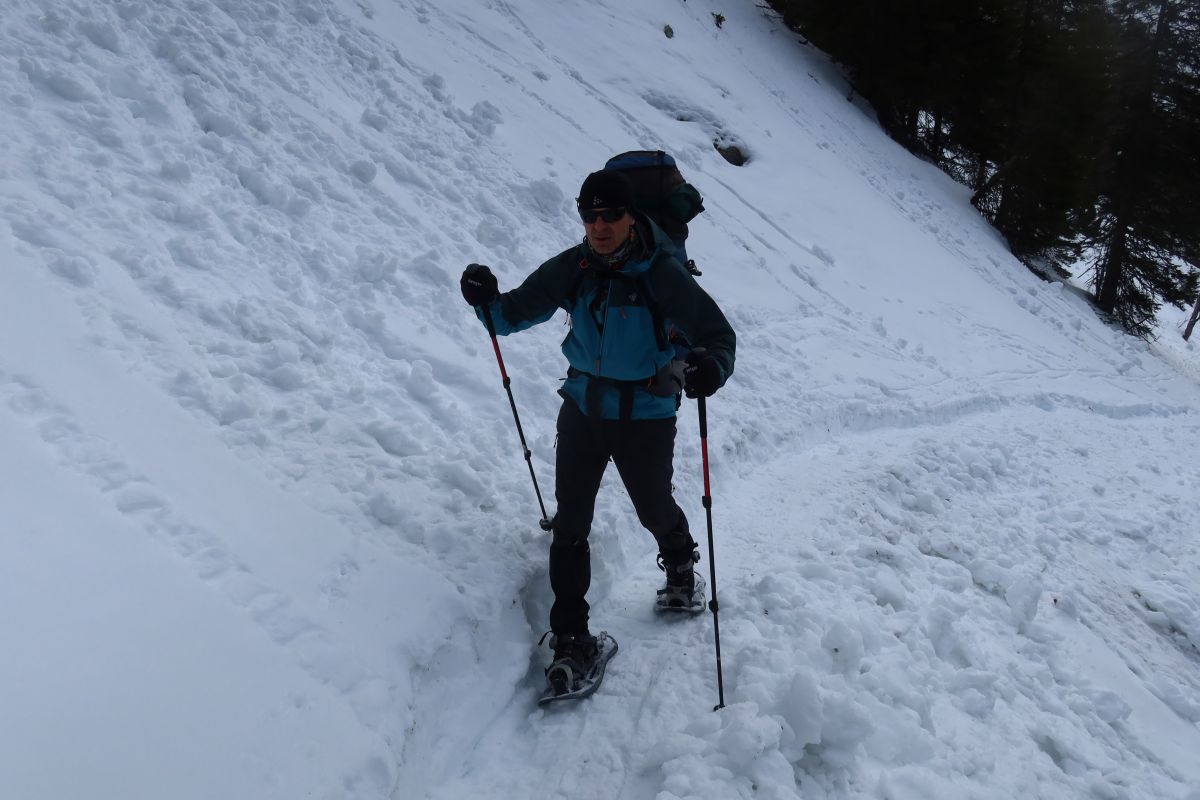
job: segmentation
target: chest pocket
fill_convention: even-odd
[[[593,295],[587,309],[601,332],[606,321],[613,322],[614,316],[623,321],[645,320],[651,330],[646,333],[647,337],[653,337],[653,345],[660,351],[667,349],[668,344],[661,318],[641,275],[629,276],[618,274],[597,276]]]

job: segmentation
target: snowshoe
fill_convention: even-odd
[[[594,693],[601,684],[607,663],[617,653],[618,643],[604,631],[598,636],[552,636],[550,643],[555,652],[554,660],[546,669],[547,687],[538,701],[540,706],[559,701],[581,699]]]
[[[699,613],[706,609],[706,585],[704,579],[695,573],[694,565],[699,559],[698,553],[693,553],[691,559],[677,565],[667,565],[660,554],[657,565],[666,573],[665,586],[657,592],[655,607],[656,612],[670,612]]]
[[[702,577],[697,575],[694,579],[693,587],[690,591],[685,588],[668,586],[658,590],[655,605],[655,611],[661,613],[700,613],[707,609],[706,583]]]

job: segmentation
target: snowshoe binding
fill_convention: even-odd
[[[658,556],[658,567],[666,573],[665,586],[657,592],[655,611],[662,613],[700,613],[706,609],[706,584],[703,578],[695,573],[693,565],[699,561],[699,553],[692,552],[691,559],[680,564],[672,565],[666,564],[662,556]]]
[[[551,635],[550,645],[554,652],[554,660],[546,669],[547,687],[538,701],[540,706],[559,701],[581,699],[592,694],[600,687],[608,661],[617,653],[617,642],[605,631],[597,636],[587,635]]]

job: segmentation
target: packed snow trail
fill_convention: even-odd
[[[1069,411],[983,413],[943,424],[852,433],[760,466],[753,477],[714,487],[725,675],[734,703],[717,715],[713,650],[709,618],[664,621],[649,610],[659,575],[648,560],[594,604],[593,621],[625,643],[599,693],[577,710],[535,711],[542,661],[535,662],[509,710],[491,722],[455,780],[442,784],[432,797],[495,796],[638,798],[664,790],[677,797],[948,797],[972,787],[970,797],[1117,795],[1134,789],[1148,797],[1178,796],[1200,779],[1192,754],[1200,743],[1195,705],[1200,661],[1192,616],[1158,619],[1161,607],[1186,603],[1198,549],[1176,504],[1197,473],[1162,482],[1151,454],[1123,477],[1160,486],[1161,511],[1142,521],[1130,516],[1127,497],[1097,492],[1123,451],[1140,440],[1200,434],[1195,420],[1181,430],[1169,416],[1138,417],[1114,431],[1108,416]],[[641,535],[600,531],[592,539],[601,561],[617,540]],[[958,738],[986,721],[987,737],[966,748]],[[1013,437],[1037,442],[1026,449],[1012,447]],[[1074,465],[1058,453],[1073,448]]]
[[[1200,581],[1195,525],[1200,360],[1193,345],[1137,343],[1101,323],[1071,287],[1035,280],[970,208],[968,191],[896,147],[854,102],[832,66],[753,6],[655,0],[627,5],[319,0],[292,2],[10,0],[0,41],[0,391],[0,588],[13,655],[0,664],[0,785],[29,800],[71,795],[174,798],[653,797],[1100,797],[1198,800]],[[593,619],[622,643],[602,691],[575,710],[533,711],[547,654],[532,649],[547,620],[546,542],[487,335],[456,290],[465,263],[491,263],[505,289],[582,235],[572,201],[581,179],[617,151],[664,147],[706,196],[688,246],[738,333],[738,371],[709,407],[727,709],[716,715],[711,619],[661,620],[650,610],[661,573],[614,474],[602,489],[594,530]],[[557,320],[501,343],[542,488],[551,487],[562,331]],[[703,535],[698,437],[691,403],[681,411],[675,485],[698,537]],[[736,169],[718,156],[713,142],[742,146],[751,161]]]

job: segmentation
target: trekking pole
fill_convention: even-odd
[[[713,710],[717,711],[725,707],[723,683],[723,674],[720,643],[716,572],[712,514],[712,502],[710,484],[707,436],[706,398],[701,395],[698,399],[699,424],[701,441],[704,489],[703,504],[706,511],[708,535],[708,547],[712,595],[709,606],[713,616],[719,703]]]
[[[553,528],[548,518],[532,464],[532,454],[527,444],[520,421],[511,387],[511,380],[507,374],[499,346],[494,324],[489,306],[483,304],[482,309],[486,325],[489,332],[504,384],[512,410],[516,427],[533,484],[535,492],[542,516],[539,525],[543,531],[549,531]]]

